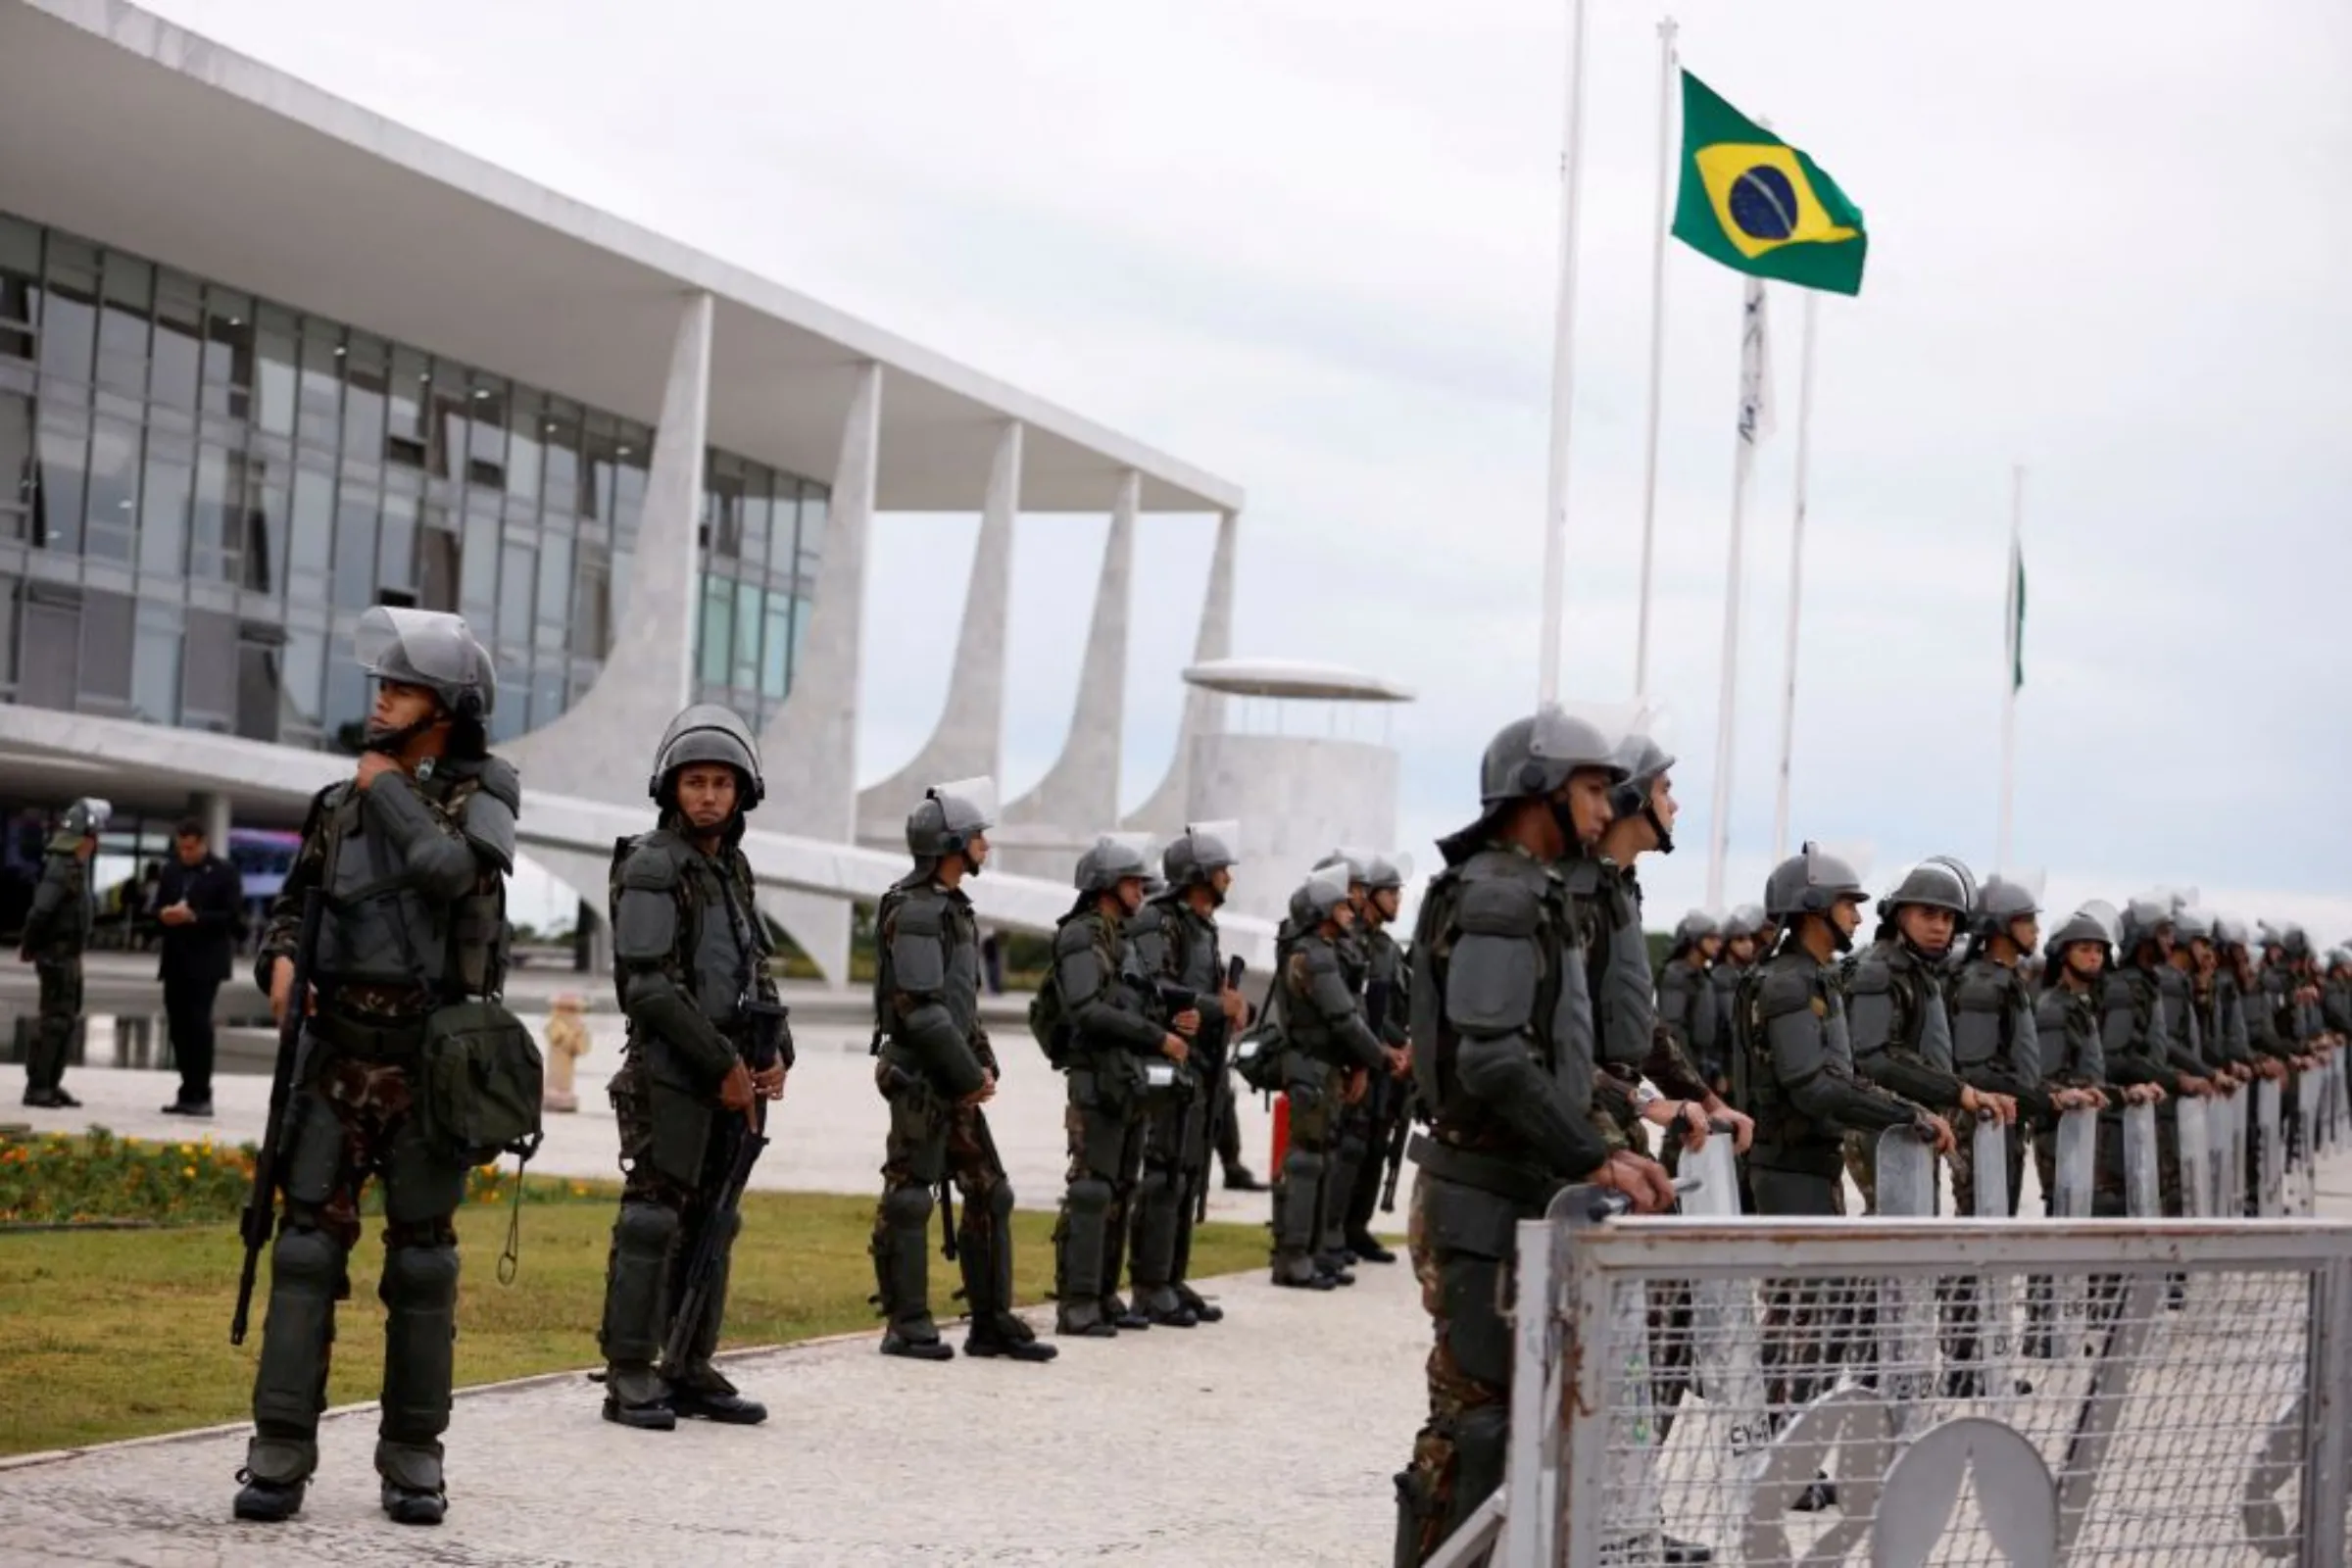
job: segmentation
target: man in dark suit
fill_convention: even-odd
[[[227,862],[210,852],[204,823],[190,818],[177,825],[174,858],[164,866],[156,899],[156,917],[162,929],[160,971],[171,1039],[182,1082],[175,1102],[162,1107],[166,1113],[211,1118],[215,1042],[213,1014],[218,988],[230,974],[242,902],[241,879]]]

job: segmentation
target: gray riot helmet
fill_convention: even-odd
[[[1394,857],[1386,855],[1374,854],[1365,868],[1364,885],[1372,892],[1400,891],[1411,871],[1410,858],[1400,854]]]
[[[1632,713],[1593,707],[1565,708],[1547,703],[1531,716],[1511,721],[1493,737],[1482,758],[1480,773],[1482,815],[1476,823],[1441,842],[1441,850],[1449,863],[1457,863],[1477,849],[1480,840],[1504,808],[1519,800],[1547,800],[1564,835],[1572,845],[1579,841],[1567,807],[1550,799],[1574,773],[1587,768],[1603,769],[1612,785],[1623,782],[1628,772],[1618,756]]]
[[[2212,942],[2214,935],[2214,921],[2203,910],[2190,906],[2182,906],[2175,911],[2174,920],[2176,942],[2183,944],[2199,941]]]
[[[497,687],[493,662],[463,617],[453,613],[401,607],[375,606],[362,614],[354,633],[354,656],[361,668],[374,680],[430,689],[451,715],[479,722],[488,718],[494,708]]]
[[[2170,897],[2139,896],[2130,900],[2122,912],[2117,944],[2119,956],[2128,958],[2135,956],[2141,945],[2157,941],[2162,933],[2174,928],[2174,916]]]
[[[99,835],[107,829],[112,817],[112,804],[101,798],[87,797],[75,801],[66,810],[60,824],[60,836],[76,840]]]
[[[2226,915],[2217,915],[2213,921],[2213,940],[2217,946],[2226,952],[2232,950],[2244,951],[2249,945],[2251,935],[2244,921]]]
[[[1985,936],[2004,933],[2014,921],[2041,913],[2042,875],[2037,872],[2003,872],[1990,875],[1978,891],[1974,912],[1976,928]]]
[[[1350,879],[1344,862],[1319,868],[1309,874],[1293,899],[1293,914],[1302,917],[1302,924],[1312,927],[1333,917],[1335,911],[1349,901]]]
[[[2289,961],[2300,961],[2310,958],[2314,953],[2307,931],[2299,924],[2289,923],[2282,927],[2278,934],[2278,945]]]
[[[1213,872],[1237,865],[1240,837],[1238,821],[1229,819],[1190,824],[1167,845],[1162,855],[1162,871],[1169,885],[1180,888],[1197,883],[1213,887]]]
[[[1686,955],[1707,938],[1719,934],[1721,927],[1714,917],[1702,910],[1692,909],[1686,914],[1675,928],[1669,956],[1678,957]]]
[[[1114,891],[1121,881],[1132,878],[1148,882],[1152,877],[1148,856],[1149,840],[1142,835],[1126,834],[1103,834],[1079,858],[1073,875],[1073,884],[1081,894],[1099,895]]]
[[[695,704],[682,710],[670,723],[658,746],[648,784],[648,795],[666,810],[676,808],[674,777],[684,767],[698,763],[726,765],[738,774],[738,813],[758,808],[763,798],[764,788],[757,743],[748,725],[732,710],[718,704]]]
[[[1947,858],[1932,858],[1912,867],[1889,893],[1881,898],[1879,906],[1882,914],[1890,919],[1897,909],[1909,905],[1947,910],[1963,923],[1973,915],[1977,889],[1966,869]]]
[[[1721,933],[1726,940],[1752,939],[1760,936],[1769,920],[1764,907],[1760,905],[1750,903],[1736,906],[1726,917],[1721,928]]]
[[[1768,920],[1786,925],[1801,915],[1812,914],[1828,919],[1838,901],[1865,897],[1859,873],[1850,863],[1808,841],[1798,855],[1782,862],[1768,877],[1763,909]],[[1842,952],[1851,946],[1851,937],[1832,919],[1831,926],[1837,947]]]
[[[993,777],[979,776],[929,787],[906,821],[906,843],[916,860],[931,861],[965,851],[973,839],[996,825],[999,794]],[[969,871],[976,875],[981,867],[966,857]]]
[[[1338,847],[1316,861],[1312,869],[1319,871],[1327,868],[1345,867],[1350,885],[1368,885],[1370,865],[1375,858],[1372,852],[1356,848]]]
[[[1618,751],[1618,760],[1628,776],[1613,787],[1610,801],[1613,816],[1621,820],[1640,814],[1647,817],[1661,854],[1673,854],[1674,844],[1669,826],[1657,816],[1651,798],[1658,780],[1677,764],[1671,739],[1671,723],[1663,709],[1652,709],[1642,713],[1636,731],[1628,736]]]
[[[2093,901],[2080,908],[2057,926],[2045,941],[2044,950],[2050,964],[2063,967],[2066,950],[2080,943],[2096,943],[2104,949],[2107,959],[2111,963],[2122,941],[2122,919],[2113,908],[2102,901]]]

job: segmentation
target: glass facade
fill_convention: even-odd
[[[353,749],[368,695],[346,651],[357,614],[377,603],[461,612],[495,656],[500,683],[493,737],[505,739],[550,721],[594,681],[624,610],[654,431],[600,410],[0,213],[0,700],[224,732],[300,747]],[[708,453],[697,694],[761,722],[790,688],[828,511],[824,486],[713,449]]]

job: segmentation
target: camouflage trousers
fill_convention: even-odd
[[[78,954],[61,958],[42,958],[35,963],[38,986],[37,1015],[28,1041],[26,1059],[26,1092],[55,1090],[62,1082],[74,1032],[84,1005],[82,961]]]
[[[348,1254],[362,1237],[361,1195],[371,1176],[382,1181],[385,1257],[377,1295],[387,1310],[377,1469],[406,1486],[427,1490],[440,1486],[441,1438],[450,1415],[458,1261],[453,1215],[464,1197],[467,1168],[427,1140],[412,1110],[411,1057],[378,1058],[347,1053],[316,1042],[307,1083],[293,1097],[281,1134],[284,1209],[271,1254],[271,1285],[254,1392],[255,1436],[247,1467],[264,1479],[288,1482],[308,1476],[317,1464],[316,1436],[335,1335],[335,1302],[349,1298]]]
[[[1846,1173],[1862,1196],[1864,1215],[1876,1215],[1878,1211],[1876,1181],[1876,1135],[1848,1132],[1843,1137],[1843,1157]]]
[[[1875,1283],[1833,1279],[1776,1279],[1765,1282],[1761,1360],[1776,1432],[1794,1410],[1830,1388],[1841,1366],[1875,1361]],[[1750,1166],[1750,1180],[1759,1214],[1798,1217],[1843,1217],[1845,1210],[1844,1193],[1836,1177]]]
[[[952,1185],[963,1207],[954,1225],[942,1214],[942,1233],[952,1233],[963,1271],[966,1307],[974,1318],[1010,1311],[1012,1188],[989,1136],[984,1108],[951,1101],[923,1079],[882,1062],[877,1083],[889,1105],[890,1121],[882,1169],[883,1191],[876,1210],[869,1247],[881,1285],[876,1300],[896,1328],[914,1331],[913,1339],[934,1338],[927,1294],[928,1223],[932,1194]]]
[[[1396,1477],[1400,1508],[1394,1559],[1398,1568],[1411,1568],[1427,1560],[1502,1482],[1508,1431],[1512,1335],[1498,1303],[1508,1279],[1511,1225],[1516,1217],[1535,1217],[1502,1199],[1434,1177],[1425,1170],[1414,1189],[1408,1223],[1409,1251],[1435,1340],[1426,1364],[1430,1416],[1418,1433],[1407,1468]]]
[[[1124,1265],[1134,1202],[1144,1161],[1147,1120],[1127,1063],[1112,1058],[1099,1065],[1075,1065],[1067,1071],[1065,1190],[1054,1234],[1056,1263],[1054,1296],[1066,1316],[1076,1302],[1107,1303],[1115,1296]]]
[[[633,1041],[608,1090],[615,1114],[623,1183],[620,1211],[608,1263],[608,1318],[617,1309],[612,1298],[622,1265],[622,1232],[632,1208],[649,1205],[676,1217],[660,1269],[664,1281],[653,1315],[662,1344],[669,1341],[672,1315],[687,1292],[691,1262],[713,1223],[723,1218],[731,1229],[718,1240],[709,1306],[686,1342],[689,1365],[669,1369],[674,1378],[713,1393],[732,1388],[708,1364],[718,1344],[734,1233],[741,1215],[721,1216],[718,1207],[745,1127],[740,1113],[725,1109],[713,1096],[693,1093],[651,1067],[649,1059],[667,1050],[657,1043]],[[608,1334],[607,1354],[618,1360],[619,1336]]]

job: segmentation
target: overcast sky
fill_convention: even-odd
[[[1554,0],[1189,0],[1184,4],[886,0],[856,6],[686,3],[656,13],[614,0],[148,0],[161,14],[466,150],[867,318],[1247,486],[1236,652],[1340,660],[1404,681],[1423,695],[1402,726],[1405,838],[1415,854],[1472,810],[1478,749],[1533,697],[1565,19]],[[2346,609],[2352,606],[2352,221],[2340,193],[2352,151],[2352,15],[2335,3],[1890,6],[1679,3],[1684,64],[1824,165],[1867,213],[1871,265],[1861,298],[1822,300],[1794,772],[1796,834],[1872,846],[1881,871],[1935,850],[1989,864],[1995,837],[2009,467],[2025,463],[2030,612],[2019,734],[2017,860],[2050,867],[2054,898],[2170,882],[2352,934]],[[1565,693],[1621,699],[1632,690],[1657,86],[1655,6],[1591,7]],[[1700,894],[1713,766],[1741,280],[1680,246],[1670,251],[1653,691],[1675,710],[1687,848],[1647,874],[1656,924]],[[1779,430],[1759,460],[1750,504],[1732,862],[1734,895],[1755,897],[1771,842],[1802,300],[1772,292]],[[1036,779],[1060,745],[1103,522],[1034,518],[1016,551],[1006,791]],[[1166,766],[1209,540],[1206,520],[1152,518],[1142,531],[1125,797],[1137,802]],[[937,715],[954,632],[869,615],[861,775],[875,779],[909,757]],[[890,517],[876,531],[876,602],[937,564],[969,560],[972,519]]]

